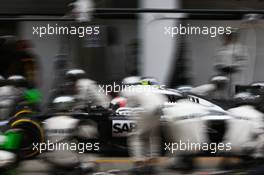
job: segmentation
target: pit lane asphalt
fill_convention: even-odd
[[[84,155],[81,159],[84,161],[89,161],[94,160],[99,166],[95,173],[86,174],[89,175],[111,175],[106,173],[112,170],[114,170],[125,171],[119,174],[122,175],[127,175],[130,173],[124,172],[127,170],[132,168],[133,166],[133,160],[129,158],[122,158],[118,157],[114,158],[104,157],[95,157],[94,155],[90,156]],[[21,162],[19,166],[14,174],[19,175],[46,175],[50,174],[48,172],[51,166],[44,161],[40,159],[36,159],[38,160],[28,160]],[[204,174],[213,174],[219,172],[216,168],[220,162],[224,160],[223,158],[201,158],[195,161],[196,165],[200,166],[199,167],[197,171],[189,174],[193,174],[197,175]],[[163,168],[171,162],[171,159],[165,158],[163,157],[158,159],[158,162],[156,162],[156,167],[158,167],[158,171],[157,175],[179,175],[184,174],[179,172],[166,170]]]

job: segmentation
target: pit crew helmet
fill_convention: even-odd
[[[27,82],[25,77],[21,75],[11,75],[13,76],[9,76],[7,80],[8,84],[16,87],[26,87],[26,84]]]
[[[261,99],[261,96],[259,95],[255,95],[249,92],[241,92],[237,94],[234,97],[234,101],[236,105],[254,105],[254,106],[260,103]]]
[[[264,95],[264,82],[255,82],[257,83],[253,83],[249,86],[251,86],[251,90],[254,94],[263,95]]]
[[[57,112],[65,112],[70,111],[73,107],[75,103],[75,99],[71,96],[60,96],[58,97],[57,97],[54,99],[52,103],[54,108],[55,108]]]
[[[211,81],[211,83],[216,85],[218,89],[219,88],[223,88],[226,87],[226,86],[229,82],[229,78],[225,76],[216,76],[212,77],[210,81]]]
[[[6,83],[6,79],[2,76],[0,74],[0,86],[4,86]]]
[[[139,85],[140,83],[141,78],[138,76],[130,76],[128,77],[127,77],[122,80],[122,84],[125,85]]]
[[[68,80],[77,81],[77,80],[85,77],[86,73],[84,70],[80,69],[71,69],[66,72],[66,77]]]

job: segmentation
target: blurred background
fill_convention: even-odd
[[[154,77],[163,84],[171,88],[176,88],[184,85],[195,87],[209,83],[212,77],[219,75],[227,76],[231,82],[227,97],[231,98],[235,93],[236,87],[264,81],[264,58],[264,29],[264,10],[264,0],[199,0],[78,0],[0,0],[0,75],[7,77],[11,75],[24,75],[29,82],[30,86],[40,89],[43,99],[41,103],[44,108],[51,97],[51,90],[63,82],[66,70],[77,68],[85,70],[87,77],[101,84],[121,83],[122,79],[131,76],[147,76]],[[100,35],[88,35],[84,37],[78,37],[78,35],[46,35],[42,37],[33,34],[33,27],[49,26],[100,26]],[[218,35],[214,36],[199,34],[174,35],[173,37],[165,34],[165,28],[180,26],[178,25],[201,27],[231,27],[232,35]],[[154,12],[150,10],[146,13],[138,13],[142,9],[193,9],[176,13],[169,12],[163,13]],[[79,21],[83,10],[88,14],[87,19]],[[91,6],[87,9],[80,8],[88,2]],[[235,13],[223,10],[237,10]],[[224,94],[220,94],[220,98],[224,98]],[[248,10],[247,14],[241,10]],[[131,10],[126,12],[121,10]],[[77,3],[81,3],[78,7]]]
[[[94,38],[79,38],[75,36],[67,35],[63,35],[46,36],[42,38],[32,35],[32,26],[39,26],[48,24],[69,25],[77,25],[77,21],[61,21],[58,19],[69,16],[72,12],[71,0],[37,0],[39,1],[25,0],[21,1],[15,0],[2,0],[0,7],[1,22],[0,23],[0,36],[12,36],[10,43],[20,41],[24,50],[28,50],[31,56],[24,56],[33,58],[36,65],[33,69],[37,69],[35,78],[37,86],[40,87],[42,92],[46,94],[52,86],[57,67],[56,66],[56,61],[61,59],[66,60],[65,67],[79,67],[86,70],[90,78],[102,83],[108,83],[114,81],[119,81],[126,76],[135,75],[151,76],[155,77],[160,81],[170,86],[176,86],[184,84],[188,84],[196,86],[207,82],[215,73],[214,68],[215,61],[214,57],[221,46],[223,42],[221,36],[217,35],[214,39],[208,35],[189,35],[170,37],[164,37],[164,26],[175,26],[180,23],[188,24],[191,26],[230,26],[234,28],[240,28],[238,39],[242,45],[246,46],[248,55],[247,71],[243,74],[244,80],[241,82],[247,84],[256,81],[262,81],[263,48],[263,20],[259,19],[256,21],[245,24],[244,15],[203,13],[177,14],[164,13],[118,14],[112,14],[94,13],[92,19],[84,24],[87,25],[99,25],[101,30],[101,36]],[[235,9],[242,10],[262,9],[264,6],[264,1],[258,0],[250,1],[242,0],[220,1],[205,0],[201,1],[188,0],[184,1],[176,0],[142,0],[138,1],[134,0],[99,0],[94,2],[95,8],[145,8],[202,9]],[[0,57],[2,62],[12,57],[7,49],[1,49]],[[59,18],[55,21],[41,20],[27,20],[27,18]],[[4,69],[3,74],[7,74]]]

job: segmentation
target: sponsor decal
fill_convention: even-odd
[[[129,136],[127,135],[135,131],[136,127],[136,122],[133,120],[113,120],[112,123],[112,136],[115,137],[124,137]]]

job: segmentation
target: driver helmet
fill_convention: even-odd
[[[160,82],[154,78],[152,77],[142,77],[140,81],[141,85],[158,85],[159,87],[160,83]]]
[[[123,97],[117,97],[113,99],[110,103],[110,108],[114,110],[118,110],[117,109],[122,107],[126,107],[127,99]]]

